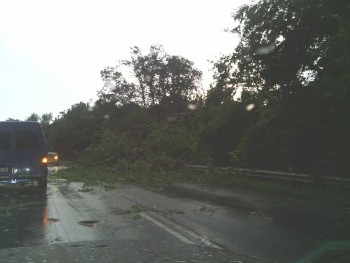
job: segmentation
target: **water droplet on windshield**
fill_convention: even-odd
[[[244,61],[248,63],[252,61],[252,58],[250,56],[246,56],[242,59],[244,59]]]
[[[246,110],[249,111],[253,110],[255,107],[255,106],[252,102],[252,104],[247,105]]]
[[[104,86],[109,89],[114,89],[116,86],[116,82],[111,80],[109,80],[105,82]]]
[[[196,110],[198,107],[198,105],[194,103],[189,103],[188,105],[188,109],[192,110]]]
[[[89,106],[88,110],[91,111],[93,111],[95,106],[95,102],[91,99],[89,101]]]
[[[256,49],[256,53],[259,55],[266,55],[270,53],[275,50],[276,47],[275,44],[268,44],[270,45],[265,45],[260,47]]]

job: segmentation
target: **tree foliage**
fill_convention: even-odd
[[[119,67],[106,67],[101,72],[101,76],[106,85],[98,93],[99,98],[92,107],[84,103],[75,104],[68,110],[63,112],[50,126],[50,138],[49,142],[51,147],[62,154],[73,157],[78,156],[87,161],[113,156],[117,158],[126,160],[137,154],[145,148],[150,149],[159,149],[165,145],[159,141],[166,142],[169,138],[165,131],[171,132],[167,127],[169,119],[176,119],[178,113],[189,111],[188,104],[193,101],[200,84],[201,72],[196,69],[191,61],[181,57],[166,54],[161,46],[151,46],[149,54],[143,55],[138,47],[131,48],[131,58],[120,62]],[[178,138],[178,143],[169,143],[170,147],[167,152],[173,157],[178,157],[180,149],[189,149],[185,137],[187,133],[183,131],[183,136],[172,137],[173,141]],[[151,150],[149,156],[154,155]],[[131,70],[132,74],[127,75]],[[159,138],[165,135],[164,139]]]
[[[102,101],[107,102],[112,101],[119,105],[124,105],[130,103],[135,103],[145,107],[149,107],[158,105],[162,102],[171,103],[176,103],[179,99],[187,100],[196,94],[201,78],[201,72],[194,67],[192,62],[182,57],[167,55],[161,46],[151,46],[149,54],[144,55],[138,47],[131,48],[131,59],[127,60],[121,61],[119,66],[115,67],[106,67],[101,72],[102,79],[106,82],[105,87],[99,92],[99,96]],[[122,65],[132,71],[132,76],[130,76],[128,81],[121,71]]]
[[[347,35],[349,23],[348,13],[350,4],[345,0],[332,1],[328,0],[294,0],[290,1],[276,0],[267,1],[263,0],[254,4],[242,6],[233,16],[238,23],[231,31],[241,36],[241,42],[232,55],[226,56],[215,64],[217,81],[223,83],[234,91],[240,88],[256,92],[266,101],[272,101],[308,85],[312,82],[323,79],[323,76],[333,73],[338,74],[345,71],[340,69],[340,59],[344,66],[349,64],[347,43],[349,36]]]
[[[214,80],[205,97],[200,96],[200,86],[201,74],[188,59],[178,56],[168,55],[161,46],[152,46],[146,55],[137,47],[132,47],[130,59],[121,61],[114,67],[106,67],[100,72],[105,85],[98,93],[98,99],[93,108],[82,102],[63,112],[49,126],[49,140],[51,147],[69,156],[78,156],[88,162],[112,156],[125,161],[141,156],[147,168],[174,169],[180,160],[197,163],[241,167],[304,171],[319,175],[323,173],[344,175],[350,171],[348,159],[350,148],[348,132],[350,128],[350,108],[349,103],[350,69],[350,5],[348,0],[260,0],[239,8],[233,15],[234,22],[231,31],[242,39],[233,54],[224,56],[214,63]]]
[[[344,0],[335,1],[325,0],[295,0],[289,1],[277,0],[263,1],[241,7],[234,15],[237,24],[231,31],[240,35],[241,41],[234,54],[223,57],[215,64],[217,85],[211,94],[231,95],[241,89],[248,91],[255,98],[255,102],[264,105],[260,119],[250,128],[239,145],[232,150],[233,163],[253,167],[277,169],[291,169],[331,173],[335,172],[340,173],[350,169],[342,155],[349,151],[349,144],[346,134],[349,127],[349,107],[347,102],[349,98],[349,74],[346,69],[349,65],[349,2]]]
[[[25,120],[28,121],[35,121],[39,122],[40,120],[40,116],[38,114],[34,113],[33,113]]]
[[[50,148],[67,157],[72,157],[76,156],[80,152],[92,143],[95,139],[96,132],[99,122],[92,113],[90,106],[86,103],[81,102],[74,105],[69,109],[60,113],[62,114],[57,118],[54,121],[50,126],[49,131],[48,143]]]

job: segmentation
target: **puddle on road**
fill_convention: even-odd
[[[273,218],[266,214],[265,212],[261,211],[253,211],[255,212],[250,212],[248,218],[262,219],[268,221],[273,221]]]
[[[99,222],[100,224],[100,221],[94,220],[87,220],[78,222],[80,224],[84,226],[92,227],[96,227]]]
[[[72,244],[74,245],[70,245],[70,247],[82,247],[82,245],[78,244]]]
[[[106,248],[110,246],[108,245],[100,244],[102,245],[96,245],[96,247],[101,248]]]
[[[118,208],[114,209],[113,209],[112,213],[115,215],[120,216],[124,215],[132,213],[131,212],[131,210],[127,210]]]
[[[163,211],[159,211],[160,215],[164,216],[165,217],[169,215],[172,215],[170,216],[174,215],[185,214],[185,212],[181,210],[176,210],[176,209],[174,210],[169,210]],[[158,212],[157,210],[156,212]]]
[[[205,213],[214,213],[215,211],[214,209],[204,206],[202,207],[198,210],[197,209],[193,211],[196,211],[194,212]]]
[[[55,218],[48,218],[47,221],[49,224],[53,224],[59,221],[59,219]]]

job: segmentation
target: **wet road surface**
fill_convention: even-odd
[[[127,185],[117,185],[116,189],[109,191],[96,187],[84,187],[82,183],[67,183],[63,180],[52,178],[49,182],[47,194],[42,194],[34,187],[5,187],[0,190],[1,197],[0,204],[0,261],[15,262],[96,262],[276,262],[293,262],[307,254],[321,244],[327,241],[347,240],[350,236],[350,215],[348,210],[343,208],[335,208],[309,203],[302,203],[284,198],[243,191],[228,189],[213,189],[203,188],[193,185],[186,185],[157,189],[150,189]]]

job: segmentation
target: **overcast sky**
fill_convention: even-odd
[[[61,0],[57,1],[45,0],[0,1],[0,120],[11,118],[23,120],[33,113],[41,114],[51,112],[55,116],[72,105],[81,101],[86,102],[96,99],[96,93],[103,85],[100,76],[100,71],[103,67],[116,65],[118,60],[130,58],[130,47],[139,46],[145,54],[151,44],[161,44],[169,55],[181,55],[194,62],[204,75],[203,85],[206,89],[211,81],[210,63],[206,60],[213,60],[221,55],[233,52],[238,40],[236,36],[224,32],[225,28],[232,27],[232,12],[240,5],[248,0],[79,0]]]

